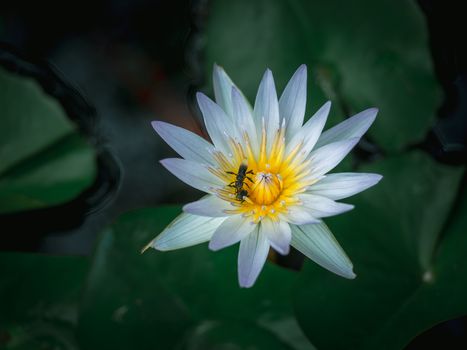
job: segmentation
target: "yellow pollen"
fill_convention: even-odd
[[[225,187],[217,190],[217,196],[233,204],[232,208],[225,211],[231,214],[240,214],[251,219],[252,222],[256,223],[267,217],[275,221],[279,220],[279,215],[288,213],[288,206],[300,204],[296,194],[302,193],[310,185],[309,168],[309,163],[303,159],[300,153],[301,144],[286,153],[285,136],[285,125],[283,124],[274,135],[271,145],[269,147],[264,124],[259,142],[259,152],[255,152],[252,148],[252,144],[247,134],[243,134],[243,142],[239,142],[232,139],[228,140],[232,152],[226,156],[217,151],[214,155],[219,167],[210,171],[226,183]]]
[[[258,172],[255,177],[255,181],[249,194],[249,198],[254,202],[260,205],[268,205],[273,203],[277,199],[280,194],[282,190],[282,185],[277,175],[269,172]]]

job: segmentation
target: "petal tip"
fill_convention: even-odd
[[[290,246],[285,247],[287,248],[281,248],[280,250],[276,248],[275,249],[278,253],[284,256],[288,255],[290,251]]]
[[[379,111],[379,109],[375,107],[372,107],[362,112],[366,117],[367,118],[370,120],[369,125],[371,125],[374,121],[375,120],[377,115]]]
[[[383,175],[379,174],[375,174],[375,184],[379,182],[383,179]]]
[[[272,79],[273,81],[273,74],[271,69],[270,68],[266,68],[265,72],[263,76],[263,80],[268,79],[266,80],[270,80]]]
[[[211,239],[208,245],[208,248],[212,251],[218,251],[224,247],[221,246],[217,243]]]
[[[328,115],[331,107],[332,102],[330,101],[332,100],[327,100],[329,101],[325,102],[321,108],[325,110],[327,112],[324,114]]]
[[[352,280],[356,278],[357,276],[354,272],[353,270],[350,270],[346,276],[344,276],[345,278],[350,279]]]
[[[213,79],[215,80],[216,78],[220,79],[222,75],[224,75],[226,74],[224,68],[216,63],[214,63],[213,66]]]
[[[347,210],[345,211],[349,211],[354,209],[355,207],[355,205],[351,204],[350,204],[345,203]]]
[[[161,129],[162,128],[163,128],[166,123],[158,120],[153,120],[155,121],[151,121],[151,125],[154,130],[159,134]]]
[[[221,72],[224,73],[225,71],[224,67],[216,62],[214,62],[213,67],[213,69],[219,71],[217,72]]]
[[[142,254],[146,252],[149,248],[154,248],[154,239],[152,240],[141,249],[140,253]]]
[[[369,178],[368,183],[368,188],[374,186],[380,182],[383,178],[383,175],[379,174],[368,174]]]
[[[207,98],[207,96],[203,93],[199,91],[197,92],[196,93],[196,98],[198,102],[198,104],[200,104],[206,100]]]
[[[172,171],[169,169],[172,169],[177,166],[177,160],[182,160],[178,158],[167,158],[159,160],[159,163],[165,168],[170,171]]]
[[[355,137],[348,139],[349,145],[351,145],[351,149],[352,148],[359,143],[359,142],[361,138],[362,137]]]
[[[189,204],[185,204],[182,208],[182,211],[188,213],[190,213],[191,205],[191,203],[187,203]]]
[[[303,64],[298,67],[293,76],[292,79],[298,79],[298,81],[306,82],[307,76],[307,66],[304,64]]]
[[[244,277],[243,276],[239,276],[239,286],[242,288],[249,288],[253,286],[255,281]]]

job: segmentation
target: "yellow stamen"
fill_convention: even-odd
[[[281,214],[286,214],[289,206],[298,204],[297,194],[304,192],[312,182],[309,177],[310,163],[304,160],[300,152],[303,143],[297,144],[287,155],[285,144],[285,123],[275,133],[273,142],[268,147],[267,133],[263,122],[259,153],[256,158],[248,135],[245,131],[242,136],[242,144],[230,137],[228,141],[232,154],[228,158],[218,151],[213,155],[220,168],[210,168],[211,172],[225,181],[227,185],[222,189],[215,190],[220,198],[233,203],[232,208],[225,211],[230,214],[241,214],[256,223],[267,217],[273,220],[278,221]]]

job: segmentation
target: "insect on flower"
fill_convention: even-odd
[[[260,273],[271,247],[281,254],[288,254],[290,245],[323,267],[345,278],[355,278],[352,264],[322,219],[351,210],[354,206],[337,201],[362,191],[376,184],[381,178],[379,174],[357,173],[328,173],[347,155],[375,120],[377,109],[369,108],[322,133],[330,108],[330,102],[325,103],[303,126],[305,112],[307,71],[303,64],[297,70],[278,99],[271,71],[267,70],[262,79],[253,108],[221,67],[214,66],[213,83],[216,103],[200,92],[196,96],[212,143],[189,131],[167,123],[155,121],[152,125],[156,131],[182,158],[165,159],[160,162],[179,179],[208,194],[199,200],[185,205],[181,214],[147,246],[163,251],[182,248],[209,241],[209,249],[217,250],[240,242],[238,261],[239,286],[251,288]]]
[[[230,171],[226,171],[227,174],[235,175],[235,181],[232,182],[227,186],[235,188],[235,198],[241,202],[244,202],[247,197],[249,191],[244,188],[244,186],[250,187],[246,180],[253,184],[254,182],[248,175],[254,175],[252,170],[248,170],[248,166],[246,162],[242,162],[239,167],[237,173]]]

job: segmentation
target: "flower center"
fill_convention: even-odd
[[[253,184],[248,196],[251,201],[257,204],[262,205],[268,205],[273,203],[280,195],[283,187],[283,183],[280,175],[273,173],[265,171],[260,172],[256,173]]]
[[[300,156],[301,143],[286,152],[285,146],[285,126],[283,125],[277,132],[271,146],[267,148],[267,142],[266,133],[263,127],[259,151],[256,155],[246,134],[241,143],[231,138],[229,142],[232,153],[227,155],[217,151],[213,155],[218,164],[217,168],[210,167],[210,171],[225,182],[225,187],[216,189],[217,196],[231,203],[233,208],[224,210],[230,214],[240,214],[246,217],[250,217],[252,222],[256,223],[267,217],[273,220],[278,220],[280,215],[288,212],[290,206],[297,205],[299,201],[296,195],[303,192],[312,183],[308,177],[309,171],[309,162]]]

